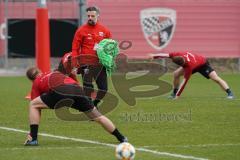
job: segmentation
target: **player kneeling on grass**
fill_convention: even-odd
[[[27,140],[25,141],[24,145],[29,145],[31,146],[38,145],[37,137],[38,133],[38,129],[41,116],[41,109],[56,109],[63,106],[57,106],[58,102],[68,99],[72,100],[72,106],[68,106],[73,108],[85,113],[88,118],[97,122],[102,125],[104,129],[116,137],[120,141],[118,142],[123,142],[127,141],[127,138],[123,136],[109,119],[100,113],[88,98],[84,95],[83,90],[74,79],[71,78],[58,71],[47,73],[41,73],[39,69],[34,67],[27,70],[26,74],[29,80],[33,81],[31,93],[31,101],[29,107],[30,134],[27,136]]]
[[[212,79],[214,82],[218,83],[223,90],[227,93],[227,97],[228,99],[232,99],[234,98],[233,94],[228,85],[223,79],[221,79],[210,65],[206,58],[202,56],[188,52],[176,52],[172,53],[162,53],[154,54],[150,55],[155,59],[162,58],[168,58],[172,59],[172,61],[178,65],[182,66],[180,67],[174,71],[173,88],[174,88],[170,98],[177,98],[180,96],[192,74],[198,72],[208,79]],[[184,78],[180,86],[180,80],[181,76],[184,76]]]

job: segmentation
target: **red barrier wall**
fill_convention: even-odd
[[[197,52],[208,57],[240,57],[240,0],[88,0],[88,5],[97,5],[101,10],[101,16],[102,22],[110,28],[115,38],[119,40],[131,40],[133,44],[132,48],[124,52],[130,57],[145,57],[149,53],[159,52],[149,45],[145,39],[140,24],[140,11],[147,8],[157,7],[164,8],[169,8],[176,11],[176,28],[170,43],[160,52],[169,51],[185,51],[187,50]]]
[[[147,8],[157,7],[164,8],[169,8],[176,11],[176,22],[175,31],[172,38],[167,46],[160,51],[160,52],[169,51],[185,51],[187,50],[197,52],[208,57],[240,57],[240,0],[87,0],[88,5],[96,5],[100,7],[101,11],[101,21],[110,28],[113,33],[114,38],[120,41],[125,40],[133,41],[132,47],[124,52],[126,54],[131,58],[146,58],[148,53],[152,53],[159,52],[155,49],[148,44],[144,36],[140,23],[140,11]],[[74,18],[78,17],[78,3],[73,1],[67,2],[54,2],[48,3],[48,6],[50,18]],[[35,17],[35,10],[38,3],[28,2],[23,3],[19,2],[9,3],[9,18],[31,18]],[[3,2],[0,0],[0,24],[3,20]],[[0,40],[0,53],[1,55],[4,45],[3,40]]]

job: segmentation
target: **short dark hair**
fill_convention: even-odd
[[[91,11],[96,11],[98,15],[100,12],[100,11],[98,7],[94,6],[89,6],[91,7],[86,8],[86,12]]]
[[[177,64],[181,66],[184,66],[185,62],[185,59],[183,57],[179,56],[174,56],[176,57],[172,57],[172,61]]]
[[[42,72],[36,67],[32,67],[28,69],[26,73],[26,75],[28,79],[33,81],[34,80],[35,80],[38,74]]]

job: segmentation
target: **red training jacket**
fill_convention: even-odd
[[[107,38],[111,38],[111,34],[109,30],[98,22],[97,22],[95,26],[93,26],[86,24],[78,28],[76,32],[75,33],[74,38],[72,44],[72,55],[74,59],[77,57],[78,57],[78,65],[83,65],[87,64],[92,65],[99,65],[99,60],[97,56],[96,50],[98,43],[102,40]]]

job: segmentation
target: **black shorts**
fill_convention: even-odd
[[[90,111],[94,108],[94,105],[93,105],[91,100],[85,96],[83,90],[80,86],[76,85],[71,85],[67,84],[69,85],[62,85],[58,87],[54,88],[54,89],[47,93],[42,94],[40,97],[43,102],[50,108],[52,109],[56,109],[62,107],[70,107],[78,110],[83,112]]]
[[[209,79],[210,78],[209,75],[213,70],[214,72],[214,70],[211,66],[207,60],[206,63],[199,67],[195,69],[194,69],[192,73],[194,74],[194,73],[198,72],[206,78]]]

